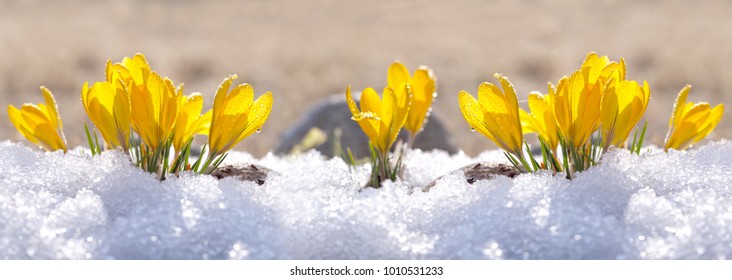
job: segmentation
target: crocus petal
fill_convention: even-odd
[[[503,91],[493,84],[487,83],[482,83],[478,89],[478,98],[477,102],[469,93],[462,91],[459,95],[459,101],[464,117],[472,127],[486,136],[503,149],[515,154],[521,153],[521,146],[523,143],[523,137],[516,95],[514,90],[508,79],[498,74],[494,75],[501,83]]]
[[[460,105],[460,108],[465,120],[467,121],[470,126],[471,130],[475,130],[479,132],[488,138],[495,143],[497,143],[494,136],[486,127],[485,123],[483,122],[484,116],[482,108],[476,99],[472,95],[465,91],[461,91],[458,96],[458,101]]]
[[[177,91],[171,79],[164,78],[165,91],[163,92],[162,99],[161,117],[160,118],[159,123],[162,130],[161,133],[161,141],[166,141],[171,136],[172,132],[178,112],[178,108],[179,96],[182,95],[182,91]]]
[[[470,126],[485,136],[498,146],[505,150],[515,153],[517,151],[509,144],[507,144],[507,140],[501,137],[506,137],[507,133],[501,130],[496,119],[496,117],[505,121],[507,114],[499,115],[486,111],[480,103],[481,99],[486,97],[480,97],[485,95],[479,95],[477,101],[468,93],[462,90],[458,96],[458,101],[460,104],[460,109],[463,113],[463,116]],[[487,91],[489,87],[484,86],[478,91]],[[518,129],[514,131],[519,131]]]
[[[415,73],[411,83],[412,95],[412,100],[405,127],[410,133],[415,134],[421,131],[426,121],[435,95],[435,78],[432,70],[422,65]]]
[[[383,151],[387,147],[383,146],[384,141],[382,141],[380,137],[382,128],[383,118],[387,116],[382,116],[382,102],[375,91],[371,88],[367,88],[362,91],[360,101],[361,112],[371,112],[380,118],[378,121],[373,118],[367,118],[357,121],[372,142],[378,149]]]
[[[152,150],[156,149],[162,143],[167,140],[172,132],[177,114],[178,104],[178,97],[172,82],[169,79],[160,77],[156,72],[150,72],[145,82],[144,87],[131,86],[130,98],[132,111],[132,122],[134,127],[142,139],[145,145]]]
[[[411,88],[408,84],[404,84],[404,89],[398,93],[390,87],[385,87],[383,94],[384,100],[383,100],[381,124],[381,137],[385,144],[383,151],[388,150],[391,145],[395,142],[399,132],[405,123],[409,108],[411,99]]]
[[[609,83],[607,88],[603,96],[603,103],[601,108],[603,141],[605,141],[604,147],[607,148],[612,145],[619,147],[625,147],[626,141],[630,133],[644,114],[650,93],[646,82],[642,88],[637,82],[625,80],[619,81],[613,78]]]
[[[537,120],[522,108],[519,108],[519,114],[521,122],[523,134],[537,133],[537,135],[540,131],[539,125],[537,124]]]
[[[176,151],[181,151],[183,147],[200,129],[201,124],[200,120],[201,116],[201,112],[203,105],[203,98],[201,94],[197,93],[190,94],[192,95],[185,96],[181,94],[179,97],[179,106],[178,115],[175,124],[173,135],[173,145]],[[180,90],[182,93],[182,88]]]
[[[600,78],[601,74],[603,70],[610,62],[609,58],[606,56],[599,57],[595,52],[590,52],[586,57],[581,66],[581,70],[585,83],[590,84],[595,84]]]
[[[421,66],[415,71],[414,76],[410,76],[408,69],[399,62],[394,62],[389,68],[387,78],[387,86],[393,89],[398,98],[406,94],[410,101],[409,110],[406,115],[407,119],[404,127],[413,135],[421,131],[428,113],[430,109],[435,92],[435,77],[431,70],[425,66]],[[406,86],[409,83],[410,92],[406,93]]]
[[[681,121],[681,117],[683,113],[684,108],[686,104],[686,100],[689,92],[691,88],[691,85],[686,85],[679,93],[674,103],[673,113],[669,121],[669,130],[672,130],[674,126],[679,126]]]
[[[40,145],[39,140],[35,137],[33,132],[30,126],[26,121],[19,109],[9,104],[8,109],[8,115],[11,122],[22,135],[31,142],[35,144]]]
[[[391,64],[388,70],[387,77],[387,86],[388,86],[394,89],[398,89],[403,88],[403,84],[411,82],[411,77],[407,68],[401,63],[397,61]]]
[[[350,87],[347,88],[346,95],[346,99],[350,110],[353,116],[352,119],[357,122],[377,150],[381,153],[387,153],[393,143],[396,139],[399,132],[405,124],[411,100],[411,90],[409,80],[409,74],[404,66],[398,63],[394,63],[390,68],[388,76],[389,82],[397,84],[402,88],[397,90],[389,86],[384,87],[381,99],[373,88],[367,88],[362,91],[360,99],[360,111],[356,106],[350,92]]]
[[[43,94],[48,110],[48,114],[51,126],[59,130],[63,128],[62,122],[59,116],[57,105],[55,99],[50,91],[46,87],[42,86],[40,88]]]
[[[237,75],[232,75],[226,78],[225,78],[223,82],[219,85],[215,97],[212,111],[215,113],[212,116],[212,123],[215,123],[220,116],[223,112],[223,106],[225,105],[227,96],[226,96],[232,83],[234,79],[237,79]]]
[[[132,58],[125,57],[122,62],[122,64],[129,72],[133,80],[136,85],[144,85],[149,75],[152,71],[144,55],[140,53],[136,53]]]
[[[115,83],[120,79],[124,85],[130,82],[134,82],[133,76],[127,68],[123,64],[119,63],[112,64],[111,60],[108,60],[105,69],[106,77],[106,81],[111,83]],[[142,78],[139,78],[140,82],[142,82]],[[137,84],[142,86],[142,83]]]
[[[623,58],[621,58],[620,63],[616,62],[611,62],[606,66],[602,70],[599,77],[604,83],[612,79],[616,79],[618,81],[622,81],[626,79],[626,66],[625,62]]]
[[[248,113],[253,103],[254,91],[253,87],[249,84],[245,84],[237,85],[226,97],[226,105],[223,109],[222,115],[237,116]]]
[[[504,129],[505,122],[510,122],[508,115],[509,115],[509,109],[506,103],[505,97],[495,85],[488,83],[483,83],[479,86],[478,93],[478,102],[483,110],[483,122],[488,130],[494,135],[498,145],[502,148],[511,151],[515,151],[507,142],[510,134],[511,134],[509,127],[508,130]]]
[[[694,142],[698,142],[707,136],[718,124],[721,120],[722,116],[724,112],[724,108],[723,104],[719,104],[712,109],[711,110],[706,122],[704,124],[703,128],[699,132],[697,136],[694,140]]]
[[[55,100],[51,92],[44,87],[41,88],[47,104],[42,103],[36,104],[25,104],[19,109],[11,105],[8,108],[8,115],[11,122],[22,135],[31,142],[40,146],[48,151],[62,150],[66,152],[66,145],[60,125],[61,121],[58,115]]]
[[[513,86],[508,79],[504,76],[497,73],[493,76],[499,80],[503,90],[503,94],[505,97],[505,101],[509,111],[513,116],[517,116],[513,113],[518,110],[518,98]]]
[[[397,100],[397,106],[396,111],[394,114],[394,120],[392,121],[394,124],[393,128],[396,130],[396,134],[405,125],[407,117],[413,103],[413,90],[411,84],[405,84],[402,90],[398,91],[394,90]]]
[[[130,90],[131,114],[131,125],[146,145],[153,145],[147,142],[154,137],[155,132],[157,129],[152,122],[154,118],[154,111],[152,102],[148,94],[140,88],[133,85],[131,81],[129,89]],[[96,126],[101,130],[100,125]]]
[[[556,90],[553,95],[555,100],[554,107],[555,114],[557,122],[558,129],[562,137],[568,137],[567,132],[572,120],[569,107],[570,102],[568,101],[569,97],[566,92],[565,88],[568,80],[566,76],[560,79],[556,87]]]
[[[192,126],[194,127],[194,132],[195,134],[204,135],[208,135],[211,124],[212,116],[212,110],[209,110],[198,118],[194,123]]]
[[[218,121],[222,123],[221,129],[223,130],[221,136],[224,141],[220,143],[225,144],[222,148],[223,151],[230,149],[239,142],[239,136],[248,128],[249,124],[248,113],[249,115],[253,102],[253,88],[248,84],[241,84],[236,87],[227,95],[226,104],[223,108],[224,112],[219,116],[221,117]]]
[[[382,109],[382,102],[375,90],[372,88],[367,88],[362,91],[360,101],[361,112],[362,111],[378,112],[380,116],[385,117],[381,115]]]
[[[350,110],[353,116],[352,119],[357,122],[369,139],[374,145],[377,145],[378,139],[378,131],[380,123],[380,120],[375,112],[362,112],[356,107],[356,103],[353,98],[349,86],[346,91],[346,99]],[[363,92],[361,95],[363,101]]]
[[[266,120],[267,120],[272,108],[273,101],[272,92],[267,92],[256,99],[251,107],[251,110],[247,116],[247,127],[244,131],[242,135],[237,139],[237,143],[238,142],[249,136],[256,131],[260,131]]]
[[[585,145],[590,138],[590,136],[598,126],[598,120],[600,116],[601,99],[602,95],[601,87],[599,86],[586,83],[586,79],[581,71],[576,71],[573,75],[566,79],[562,79],[557,87],[557,93],[555,107],[557,123],[563,137],[572,141],[575,147],[579,147]]]
[[[694,102],[686,102],[687,97],[691,87],[688,85],[679,92],[675,103],[673,112],[669,120],[669,129],[664,146],[664,150],[673,149],[683,150],[706,137],[717,125],[721,120],[723,113],[723,105],[719,104],[713,108],[706,102],[692,103]]]
[[[558,135],[556,121],[553,111],[553,89],[551,85],[549,85],[549,94],[543,95],[538,92],[533,92],[529,94],[528,102],[531,112],[530,114],[519,108],[520,112],[519,113],[522,125],[523,134],[532,133],[537,133],[552,150],[555,150],[558,144]]]
[[[482,111],[483,115],[482,121],[490,134],[495,136],[496,143],[500,147],[513,153],[520,151],[523,143],[523,136],[519,114],[517,97],[512,85],[504,76],[496,73],[495,77],[499,79],[503,90],[490,83],[483,83],[479,86],[478,93],[478,102]]]
[[[125,92],[121,92],[108,82],[96,82],[88,91],[86,95],[87,100],[86,107],[90,119],[101,133],[107,144],[111,148],[122,146],[123,142],[118,132],[118,129],[126,130],[127,135],[129,135],[130,112],[129,114],[130,107],[128,99]],[[114,118],[117,114],[122,119],[118,121]],[[127,100],[127,105],[121,103]],[[119,101],[121,104],[114,104]],[[117,97],[118,93],[121,96]]]
[[[381,106],[381,110],[378,114],[380,121],[380,125],[379,134],[381,137],[380,142],[382,143],[381,147],[385,147],[389,146],[389,142],[391,129],[394,124],[392,121],[396,120],[397,106],[398,101],[395,93],[392,88],[387,86],[383,90],[382,94],[383,98]]]
[[[610,85],[604,93],[602,97],[601,112],[601,118],[602,134],[605,148],[609,147],[613,141],[616,129],[616,124],[618,120],[618,115],[620,110],[620,106],[618,99],[618,81],[614,79],[610,81]]]
[[[354,100],[351,93],[351,88],[349,85],[346,90],[346,99],[349,109],[354,116],[360,113],[360,112],[355,101]]]
[[[112,111],[113,118],[115,122],[115,128],[116,136],[124,151],[129,147],[131,114],[131,106],[129,94],[127,92],[122,86],[115,87],[114,100]]]
[[[218,155],[226,152],[255,131],[261,128],[268,117],[272,106],[272,96],[270,92],[265,93],[253,102],[253,89],[251,85],[247,84],[242,84],[236,87],[230,92],[228,92],[232,81],[237,76],[231,76],[222,82],[217,91],[211,113],[211,122],[209,130],[209,146],[212,155]]]

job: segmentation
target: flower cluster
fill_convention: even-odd
[[[384,179],[396,180],[401,170],[401,159],[402,151],[398,151],[399,157],[394,165],[390,164],[389,152],[403,126],[410,132],[409,146],[411,147],[417,134],[421,131],[431,109],[432,102],[435,96],[436,79],[431,69],[425,66],[420,66],[412,76],[406,67],[399,62],[394,62],[389,68],[387,74],[387,85],[382,92],[381,99],[373,88],[366,88],[361,92],[360,101],[360,111],[352,95],[350,85],[346,91],[346,98],[348,106],[353,116],[352,119],[357,122],[369,139],[373,150],[371,159],[372,171],[370,186],[377,188]]]
[[[158,174],[164,180],[166,173],[177,173],[183,170],[190,170],[202,173],[209,173],[224,160],[227,151],[255,131],[259,131],[269,115],[272,105],[272,96],[269,91],[254,101],[254,90],[250,84],[240,84],[230,91],[231,85],[236,76],[227,77],[218,88],[212,109],[202,114],[203,98],[199,92],[185,95],[183,85],[176,86],[172,80],[159,74],[151,69],[144,55],[138,53],[131,58],[127,57],[117,64],[107,60],[104,81],[94,83],[90,86],[88,82],[82,86],[81,100],[88,116],[103,138],[104,143],[100,145],[96,132],[90,133],[87,127],[87,137],[93,155],[105,149],[121,149],[130,156],[134,164],[149,172]],[[26,104],[19,109],[9,106],[10,119],[16,127],[26,138],[50,151],[67,148],[63,139],[62,126],[52,94],[46,88],[41,88],[47,104]],[[205,153],[206,145],[202,148],[202,155],[192,164],[188,164],[194,135],[208,135],[208,153]]]
[[[549,82],[547,94],[532,91],[528,97],[529,112],[518,107],[518,99],[512,85],[504,75],[496,74],[503,90],[490,83],[482,83],[478,90],[478,100],[463,90],[458,96],[461,112],[471,128],[480,132],[507,152],[507,156],[512,163],[526,172],[548,169],[558,172],[566,172],[568,178],[572,178],[574,171],[582,171],[597,163],[604,152],[613,147],[626,148],[639,154],[645,132],[645,125],[639,138],[637,134],[629,147],[627,139],[644,114],[651,97],[650,87],[646,81],[642,83],[626,79],[626,66],[623,58],[618,63],[591,51],[586,57],[580,68],[570,75],[561,78],[556,86]],[[669,125],[666,148],[683,149],[706,136],[720,120],[723,110],[722,104],[712,109],[705,103],[684,103],[689,89],[685,88],[680,94]],[[523,134],[536,133],[541,144],[542,158],[541,162],[535,159],[528,144],[523,140]]]
[[[639,132],[637,127],[649,104],[651,93],[648,83],[626,79],[626,65],[622,57],[618,63],[591,51],[576,71],[560,79],[556,85],[548,83],[547,93],[531,92],[528,96],[528,111],[520,108],[517,93],[506,75],[495,74],[497,85],[486,82],[479,85],[476,98],[464,90],[458,94],[460,109],[471,129],[482,134],[499,146],[514,165],[527,172],[545,169],[565,173],[568,178],[598,163],[603,153],[612,148],[626,148],[637,154],[643,143],[646,126]],[[85,124],[86,133],[92,156],[106,149],[119,149],[128,154],[135,165],[164,179],[166,174],[189,170],[200,173],[210,173],[224,160],[228,151],[252,133],[260,131],[272,108],[272,94],[268,92],[255,99],[253,86],[245,83],[232,87],[236,74],[226,78],[218,87],[211,110],[203,112],[203,96],[199,93],[184,94],[184,87],[152,70],[144,55],[139,53],[118,63],[107,60],[104,81],[82,84],[81,98],[85,111],[96,129],[91,132]],[[370,186],[377,187],[386,179],[396,180],[403,171],[401,159],[427,121],[436,92],[436,79],[431,69],[421,65],[412,75],[402,63],[394,62],[387,71],[387,84],[380,95],[372,88],[363,89],[357,104],[348,86],[345,96],[352,116],[370,140],[372,171]],[[687,85],[678,95],[669,123],[664,149],[685,149],[707,136],[720,122],[724,109],[722,103],[713,108],[706,102],[685,102],[691,87]],[[30,141],[49,151],[67,150],[62,123],[55,100],[50,90],[40,87],[46,103],[7,107],[9,118],[18,131]],[[194,163],[190,163],[192,141],[196,135],[205,135],[209,138]],[[409,133],[409,142],[393,151],[398,159],[392,164],[390,153],[403,126]],[[536,159],[523,135],[535,133],[541,146],[541,160]],[[635,128],[633,141],[627,141]],[[100,145],[97,130],[104,140]]]

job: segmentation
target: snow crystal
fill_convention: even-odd
[[[0,258],[9,259],[725,259],[732,258],[732,184],[729,174],[732,164],[732,142],[720,140],[690,151],[662,152],[655,148],[639,156],[620,150],[606,154],[600,165],[578,175],[573,182],[547,172],[466,183],[465,176],[449,172],[478,161],[506,162],[500,151],[488,151],[473,159],[461,153],[452,156],[440,151],[411,151],[405,156],[405,181],[388,182],[380,189],[362,188],[368,179],[369,166],[351,168],[339,159],[326,159],[315,151],[291,157],[267,156],[259,160],[246,153],[233,152],[226,163],[254,163],[273,169],[264,185],[188,173],[159,182],[153,176],[131,166],[124,153],[111,151],[91,158],[81,147],[67,153],[43,153],[9,141],[0,143]],[[444,174],[427,193],[420,189]]]

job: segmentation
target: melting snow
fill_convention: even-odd
[[[436,186],[426,193],[414,190],[451,171],[476,161],[505,161],[499,151],[486,152],[474,159],[461,154],[452,156],[440,151],[411,153],[406,161],[408,167],[404,181],[388,183],[381,189],[360,189],[368,177],[368,166],[361,166],[352,172],[340,159],[325,159],[315,152],[293,157],[267,156],[258,160],[245,153],[232,153],[226,163],[257,163],[277,171],[263,186],[230,178],[219,181],[210,176],[187,174],[160,182],[151,175],[132,167],[121,152],[107,152],[92,158],[78,148],[68,153],[43,153],[9,141],[0,143],[0,258],[11,259],[727,259],[732,257],[732,144],[725,140],[708,144],[692,151],[663,153],[657,149],[638,157],[622,150],[607,153],[601,165],[581,174],[573,182],[549,173],[523,174],[513,179],[504,177],[467,184],[463,175],[449,175],[439,180]]]

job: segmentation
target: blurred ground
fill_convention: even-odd
[[[102,80],[106,59],[118,61],[137,52],[144,53],[155,70],[186,86],[186,93],[197,91],[206,95],[206,108],[210,108],[217,85],[229,74],[239,74],[239,81],[253,84],[257,95],[272,90],[275,100],[273,111],[262,132],[244,140],[237,148],[260,156],[275,146],[278,137],[321,97],[343,93],[349,84],[357,90],[367,87],[382,88],[386,82],[386,69],[393,60],[399,59],[413,71],[420,64],[431,66],[438,78],[438,96],[434,108],[435,114],[444,120],[460,148],[472,155],[495,146],[480,134],[471,133],[458,108],[457,93],[463,89],[475,94],[479,82],[494,81],[493,72],[501,72],[510,78],[523,100],[531,90],[546,91],[546,81],[554,82],[577,68],[588,51],[596,51],[617,60],[622,56],[627,60],[629,79],[649,80],[652,91],[652,101],[646,114],[650,122],[648,140],[657,145],[662,144],[675,95],[686,84],[694,85],[689,100],[732,104],[732,16],[732,2],[726,1],[501,1],[323,1],[15,1],[0,1],[0,124],[0,139],[22,139],[7,119],[6,105],[42,101],[39,85],[50,87],[58,101],[70,146],[85,145],[82,123],[86,118],[79,97],[82,83]],[[725,115],[720,126],[709,138],[732,138],[732,121]]]

